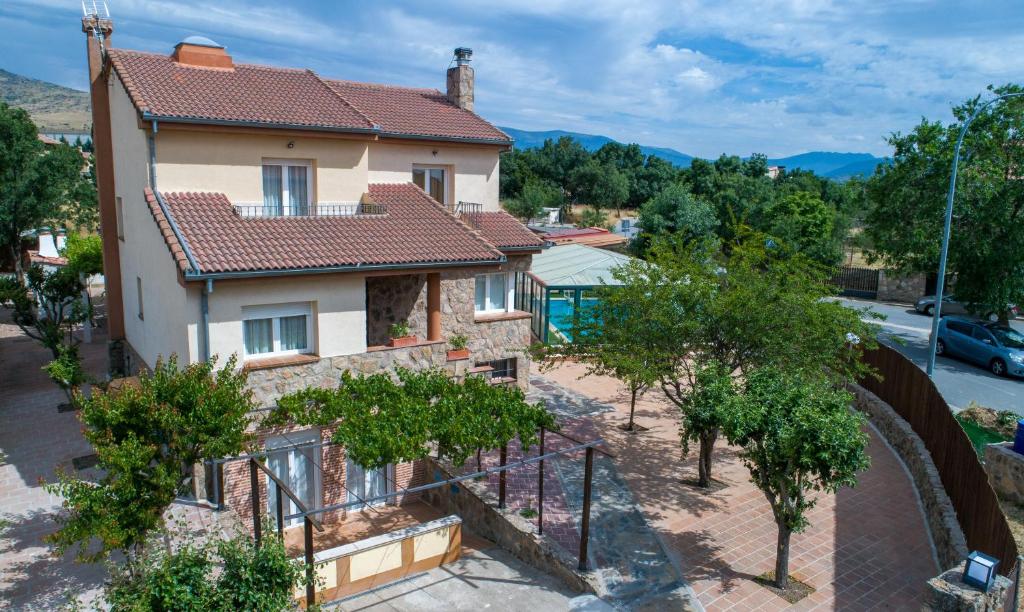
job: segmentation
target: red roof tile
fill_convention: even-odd
[[[463,217],[467,223],[478,230],[482,236],[500,249],[513,249],[534,248],[538,250],[543,248],[545,241],[530,230],[514,217],[503,211],[490,212],[464,213]]]
[[[412,135],[478,139],[511,142],[511,138],[503,132],[471,111],[462,109],[448,101],[446,95],[437,90],[412,88],[337,80],[325,81],[346,100],[380,126],[384,133],[398,135]]]
[[[364,131],[385,136],[412,136],[512,144],[511,138],[477,115],[454,105],[440,91],[322,79],[312,71],[236,63],[232,69],[189,66],[174,61],[170,56],[112,48],[110,52],[111,61],[137,109],[159,118],[205,122],[260,124],[343,131]]]
[[[370,184],[369,194],[373,201],[386,207],[386,214],[361,216],[249,218],[239,216],[225,195],[218,193],[167,193],[161,194],[202,273],[213,273],[311,269],[344,266],[439,264],[464,262],[497,263],[503,256],[494,246],[414,185],[407,184]],[[187,269],[187,259],[177,256],[181,248],[152,193],[147,192],[150,208],[180,268]]]
[[[346,102],[312,71],[243,64],[236,64],[233,69],[197,67],[177,63],[170,56],[117,49],[111,49],[110,55],[113,66],[119,75],[136,107],[160,118],[189,119],[357,130],[373,130],[372,122]]]

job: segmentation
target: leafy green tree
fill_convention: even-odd
[[[766,210],[767,224],[771,227],[768,231],[792,248],[821,263],[835,265],[841,257],[841,245],[834,232],[837,211],[815,194],[807,192],[798,192],[773,201]]]
[[[1024,149],[1020,145],[1020,135],[1024,128],[1024,98],[1011,98],[989,107],[978,116],[965,137],[958,178],[947,269],[954,279],[958,298],[974,305],[978,313],[993,311],[1006,316],[1006,304],[1024,302],[1024,278],[1019,263],[1024,257],[1024,183],[1020,178],[1024,162]],[[870,206],[866,221],[866,232],[874,247],[874,259],[903,272],[930,272],[937,269],[944,219],[944,206],[951,168],[954,145],[961,125],[982,102],[979,96],[952,109],[957,121],[949,125],[924,120],[908,134],[895,134],[888,140],[894,149],[894,164],[881,167],[866,185]],[[994,95],[1024,91],[1018,84],[993,89]]]
[[[712,234],[719,223],[713,208],[708,202],[692,194],[685,186],[678,184],[671,184],[644,204],[640,210],[639,223],[643,233],[634,247],[639,254],[644,254],[653,237],[669,234],[675,235],[686,241],[690,241],[706,237]]]
[[[578,220],[578,224],[583,227],[595,227],[605,229],[609,229],[610,225],[608,221],[607,215],[598,204],[594,204],[584,209],[580,215]]]
[[[592,159],[571,172],[569,179],[574,201],[601,207],[614,208],[621,213],[621,208],[629,196],[629,179],[614,166],[609,164],[602,164]]]
[[[681,173],[680,169],[661,158],[653,155],[649,155],[643,168],[637,170],[631,182],[631,188],[629,198],[625,206],[629,208],[638,209],[643,204],[674,183],[680,181]]]
[[[172,553],[155,546],[141,556],[134,572],[123,571],[115,566],[112,579],[105,588],[104,601],[115,612],[146,612],[160,610],[207,610],[213,612],[232,612],[238,610],[282,611],[299,609],[293,598],[293,589],[303,581],[302,565],[289,557],[283,541],[273,529],[265,529],[260,546],[256,547],[248,535],[241,534],[206,545],[187,544]]]
[[[230,358],[222,369],[214,371],[216,358],[179,369],[175,355],[168,360],[158,362],[152,374],[140,374],[138,385],[126,384],[117,390],[79,399],[85,438],[96,450],[102,475],[97,483],[66,474],[60,474],[57,482],[45,486],[48,492],[62,497],[65,513],[59,516],[60,529],[47,538],[61,554],[77,545],[80,560],[98,561],[116,549],[127,554],[130,572],[135,573],[137,560],[145,548],[148,534],[163,525],[162,514],[191,481],[194,465],[204,458],[237,455],[251,440],[246,430],[250,422],[249,413],[258,406],[245,386],[246,372],[237,370],[235,357]],[[100,547],[89,552],[93,541]]]
[[[25,276],[26,284],[23,285],[14,279],[0,279],[0,303],[10,305],[13,310],[13,320],[26,335],[38,341],[50,351],[54,359],[61,358],[61,347],[77,344],[72,333],[73,328],[87,319],[88,313],[79,298],[84,287],[74,271],[66,267],[49,272],[37,265],[31,267]]]
[[[778,528],[775,585],[783,589],[788,588],[790,540],[791,534],[801,532],[808,526],[807,513],[818,501],[810,495],[816,491],[834,493],[841,488],[856,486],[857,474],[870,466],[866,450],[868,438],[862,427],[865,417],[849,409],[853,396],[838,389],[824,377],[811,375],[806,371],[788,371],[774,367],[765,367],[745,371],[742,391],[727,402],[721,428],[729,442],[742,448],[741,457],[751,473],[751,480],[764,494],[770,505]]]
[[[731,372],[722,364],[712,361],[695,370],[692,386],[680,405],[682,419],[681,438],[684,452],[689,453],[689,442],[699,442],[698,473],[698,486],[705,488],[711,487],[712,462],[714,447],[719,435],[726,406],[735,394],[734,384]]]
[[[558,188],[548,183],[534,179],[528,179],[521,192],[518,196],[504,201],[504,208],[510,214],[524,220],[528,220],[540,216],[544,208],[561,208],[564,202],[564,198]]]
[[[38,140],[36,128],[25,111],[0,102],[0,243],[7,248],[15,266],[17,279],[23,283],[22,251],[21,236],[23,232],[46,226],[62,225],[73,215],[68,211],[77,207],[76,200],[89,191],[87,178],[81,174],[84,162],[79,150],[65,144],[46,147]]]
[[[68,260],[67,265],[74,273],[87,276],[103,273],[102,246],[102,239],[97,235],[80,235],[76,233],[72,233],[67,236],[66,243],[60,254]]]

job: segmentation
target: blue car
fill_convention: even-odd
[[[1012,328],[994,323],[972,320],[959,317],[948,317],[940,320],[936,350],[936,354],[959,357],[987,368],[995,375],[1024,377],[1024,335]]]

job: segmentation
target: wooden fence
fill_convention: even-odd
[[[969,438],[932,382],[920,368],[893,349],[880,344],[879,348],[865,354],[865,361],[877,369],[884,379],[867,378],[860,384],[874,393],[907,421],[922,440],[931,455],[945,489],[953,505],[970,549],[984,552],[1000,559],[1000,573],[1009,575],[1016,564],[1017,547],[995,493],[989,483],[987,475]]]

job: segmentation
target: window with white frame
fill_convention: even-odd
[[[412,171],[413,177],[413,182],[441,204],[447,204],[448,178],[447,168],[440,167],[414,166]]]
[[[258,358],[309,353],[313,352],[313,332],[311,303],[299,303],[243,307],[242,325],[244,352],[246,358]]]
[[[477,275],[475,279],[475,312],[479,314],[489,313],[506,312],[512,309],[514,304],[514,282],[511,282],[507,273],[501,271],[500,273],[484,274]]]
[[[263,196],[263,216],[295,216],[308,215],[312,201],[312,163],[307,160],[264,160],[262,168]]]

